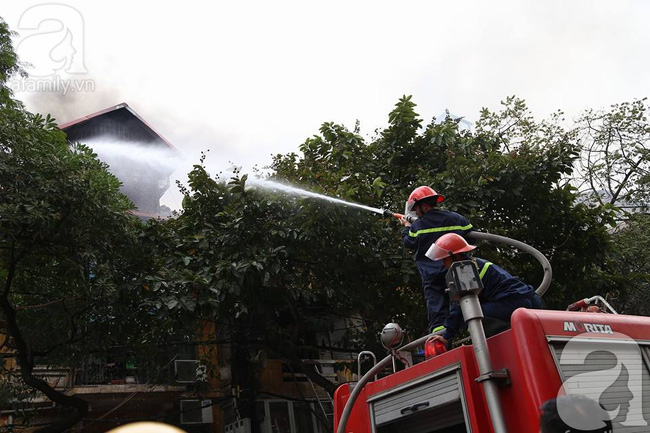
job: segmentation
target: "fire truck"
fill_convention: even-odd
[[[608,302],[599,296],[581,300],[564,311],[518,309],[513,315],[508,329],[486,338],[477,293],[481,284],[474,266],[457,261],[448,273],[447,279],[451,298],[459,300],[472,342],[449,350],[437,348],[427,335],[401,347],[400,328],[395,324],[388,324],[382,333],[382,342],[391,354],[373,366],[358,382],[341,385],[334,394],[334,431],[338,433],[386,433],[399,432],[418,433],[441,432],[517,433],[539,431],[540,405],[563,394],[581,394],[598,401],[607,412],[616,432],[650,432],[650,318],[617,314]],[[544,257],[533,249],[545,272],[545,280],[536,291],[543,294],[550,282],[550,266]],[[424,361],[417,363],[407,362],[404,355],[424,345],[428,356]],[[392,362],[392,373],[378,379],[377,374],[389,369]],[[512,245],[511,239],[498,237],[498,241]],[[493,235],[475,234],[490,240],[495,240]],[[532,254],[531,246],[516,244]],[[395,368],[403,362],[402,370]]]

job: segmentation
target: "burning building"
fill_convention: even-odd
[[[122,182],[122,192],[133,202],[137,209],[134,213],[143,218],[169,216],[170,209],[160,204],[160,199],[170,186],[170,177],[175,167],[178,153],[174,146],[157,132],[126,103],[122,103],[59,126],[67,135],[70,142],[78,142],[90,146],[104,163],[108,164],[112,173]]]

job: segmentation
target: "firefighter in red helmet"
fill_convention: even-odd
[[[426,253],[438,238],[447,233],[456,233],[460,235],[464,235],[472,230],[472,226],[463,215],[442,209],[437,206],[444,201],[445,197],[439,194],[429,186],[419,186],[413,190],[406,203],[405,215],[415,215],[419,218],[411,224],[404,218],[400,221],[406,228],[402,233],[403,244],[408,248],[415,251],[415,262],[421,277],[427,309],[429,332],[441,330],[449,310],[449,304],[448,297],[445,293],[445,276],[447,271],[441,262],[436,262],[426,257]]]
[[[490,262],[480,258],[471,258],[477,268],[484,288],[479,295],[479,299],[485,318],[508,323],[513,312],[519,307],[539,309],[543,308],[541,298],[537,295],[533,287],[519,280],[500,267]],[[468,260],[467,254],[476,248],[459,235],[454,233],[449,233],[440,237],[430,248],[425,255],[430,259],[443,264],[447,270],[455,261]],[[444,323],[445,330],[442,336],[435,336],[431,338],[440,339],[446,344],[452,339],[459,330],[465,328],[465,325],[459,304],[456,302],[451,305],[449,314]]]

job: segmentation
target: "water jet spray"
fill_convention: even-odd
[[[249,178],[248,181],[251,187],[256,187],[280,191],[291,194],[321,199],[335,203],[365,210],[382,215],[387,218],[395,218],[399,220],[403,218],[410,223],[412,223],[418,218],[412,215],[395,213],[389,210],[385,210],[368,206],[331,197],[277,182],[269,180],[257,178]]]

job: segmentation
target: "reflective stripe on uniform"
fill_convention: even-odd
[[[469,224],[465,226],[457,226],[441,227],[426,229],[419,230],[416,232],[409,232],[409,237],[416,237],[422,234],[441,232],[462,230],[464,231],[472,229],[472,224]]]
[[[480,271],[479,276],[480,279],[483,279],[484,276],[487,271],[487,269],[493,264],[490,262],[486,262]]]

